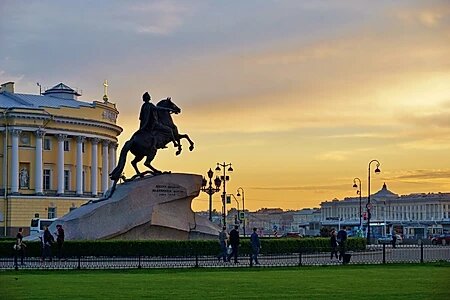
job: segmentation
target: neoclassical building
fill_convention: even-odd
[[[412,237],[421,238],[450,229],[450,193],[424,193],[404,195],[399,195],[394,193],[388,189],[385,183],[381,190],[371,195],[371,224],[374,236],[386,234],[395,231],[407,237]],[[331,201],[326,201],[321,203],[321,224],[330,226],[345,225],[355,228],[359,226],[359,197],[351,197],[341,200],[335,199]],[[363,226],[367,225],[366,212],[367,197],[362,197]]]
[[[1,171],[0,182],[0,222],[2,235],[10,236],[15,234],[18,227],[24,227],[25,233],[29,227],[31,219],[37,216],[41,218],[51,218],[60,217],[89,200],[99,197],[111,186],[108,174],[116,165],[117,138],[123,130],[116,123],[118,112],[114,103],[109,102],[106,89],[103,101],[86,102],[79,100],[80,93],[62,83],[55,86],[38,95],[15,93],[13,81],[1,85],[0,94],[0,164]]]

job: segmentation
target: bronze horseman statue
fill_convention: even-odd
[[[187,134],[180,134],[172,119],[171,113],[179,114],[181,110],[178,106],[173,103],[169,97],[158,102],[156,106],[151,102],[151,97],[147,91],[142,97],[144,102],[141,108],[140,115],[140,127],[124,145],[121,151],[117,167],[110,173],[110,177],[115,183],[121,178],[126,179],[122,174],[125,166],[127,154],[130,151],[135,157],[131,163],[137,174],[133,178],[137,176],[144,176],[137,167],[137,163],[146,157],[144,165],[151,169],[148,172],[154,175],[163,173],[150,164],[156,155],[158,149],[164,149],[168,143],[172,142],[175,148],[177,147],[176,155],[180,154],[182,150],[180,139],[184,138],[188,140],[190,145],[189,149],[191,152],[194,148],[194,144]]]

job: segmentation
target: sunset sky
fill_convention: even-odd
[[[190,153],[186,143],[182,155],[176,158],[173,147],[160,151],[153,163],[154,167],[175,172],[204,174],[218,162],[232,163],[234,169],[226,190],[235,193],[238,187],[244,187],[246,208],[275,207],[294,209],[317,206],[323,201],[357,195],[352,187],[354,176],[363,180],[363,196],[367,195],[368,162],[373,159],[379,159],[381,173],[372,176],[372,192],[379,190],[384,181],[394,193],[450,192],[450,5],[448,1],[309,1],[267,0],[189,1],[18,1],[2,0],[0,6],[0,82],[16,81],[16,92],[38,94],[37,81],[47,88],[61,82],[83,91],[82,101],[102,100],[104,79],[109,81],[108,95],[120,112],[117,124],[125,129],[119,140],[119,149],[138,127],[138,118],[142,94],[147,90],[155,101],[170,96],[183,112],[173,117],[181,133],[188,133],[196,144],[196,149]],[[208,196],[203,193],[194,202],[193,209],[206,210]],[[219,196],[215,196],[214,208],[220,210]],[[130,166],[126,175],[134,175]]]

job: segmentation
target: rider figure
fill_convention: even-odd
[[[153,133],[154,131],[161,132],[166,135],[170,136],[173,143],[176,148],[178,145],[175,138],[172,130],[170,127],[160,123],[158,119],[158,113],[157,115],[158,110],[173,111],[169,108],[159,107],[150,102],[151,98],[150,94],[146,91],[142,96],[144,103],[141,108],[140,115],[139,120],[140,118],[140,129],[149,133]],[[153,146],[156,150],[157,147],[155,138]]]

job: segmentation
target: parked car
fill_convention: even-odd
[[[432,244],[434,245],[438,245],[440,244],[445,245],[450,244],[450,234],[441,234],[443,235],[436,236],[431,239]]]
[[[378,243],[381,244],[391,244],[392,242],[392,234],[388,234],[387,236],[378,238]],[[403,240],[401,236],[402,235],[396,234],[396,243],[397,245],[402,243],[403,241]]]
[[[285,238],[299,238],[304,237],[300,234],[295,232],[289,232],[284,234],[280,237]]]

